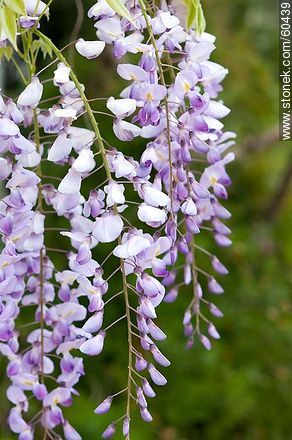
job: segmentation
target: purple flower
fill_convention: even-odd
[[[166,378],[151,364],[149,364],[148,369],[150,375],[152,380],[155,384],[160,386],[164,386],[167,382]]]
[[[95,414],[104,414],[108,412],[110,410],[113,399],[112,396],[110,396],[104,400],[94,411]]]
[[[102,434],[102,438],[104,439],[108,439],[112,438],[115,434],[116,430],[116,425],[115,423],[111,423],[107,428]]]

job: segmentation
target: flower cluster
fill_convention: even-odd
[[[222,312],[206,298],[199,277],[205,277],[203,284],[211,294],[221,294],[224,290],[212,274],[197,266],[195,256],[197,250],[206,254],[216,274],[224,275],[229,272],[218,259],[196,243],[195,236],[206,229],[212,233],[217,244],[224,247],[231,244],[229,237],[231,231],[222,221],[231,215],[220,202],[228,197],[227,188],[231,182],[224,166],[234,159],[233,153],[224,153],[233,143],[234,133],[224,132],[221,120],[230,110],[217,97],[222,88],[220,84],[228,72],[223,67],[209,60],[213,50],[215,38],[209,34],[198,35],[193,29],[189,33],[182,27],[178,18],[167,10],[158,10],[150,14],[142,1],[124,3],[132,15],[132,22],[120,16],[104,2],[100,1],[89,10],[89,17],[94,18],[98,39],[113,45],[113,55],[119,61],[126,53],[141,54],[137,64],[118,62],[117,72],[127,83],[119,98],[109,97],[106,106],[114,115],[113,131],[119,140],[129,142],[139,135],[148,141],[139,163],[145,182],[139,183],[130,177],[141,200],[136,214],[140,221],[157,230],[155,234],[164,245],[157,245],[164,256],[158,260],[150,247],[152,263],[148,262],[149,245],[146,234],[135,230],[122,236],[125,244],[115,249],[114,254],[124,259],[129,272],[137,275],[135,290],[140,297],[136,315],[141,345],[144,351],[150,351],[156,361],[166,367],[169,361],[155,355],[157,348],[153,348],[151,337],[155,339],[147,320],[157,316],[143,306],[141,318],[141,295],[171,303],[178,295],[180,286],[192,284],[193,295],[183,318],[184,331],[190,348],[196,338],[208,349],[212,348],[209,337],[217,340],[220,336],[214,325],[201,311],[205,307],[214,317],[222,317]],[[140,353],[135,365],[139,372],[147,369],[154,383],[165,384],[164,379],[156,381],[151,373],[149,364]],[[138,392],[136,398],[143,419],[149,421],[151,417],[143,416],[142,409],[145,403]],[[105,434],[106,439],[113,433],[112,425]],[[152,276],[143,271],[152,268]],[[145,333],[148,339],[145,345]],[[156,277],[163,277],[161,282]],[[204,334],[204,326],[208,335]],[[136,243],[140,246],[135,250]]]
[[[183,325],[189,348],[197,338],[207,349],[211,348],[210,337],[217,340],[220,336],[214,325],[205,314],[205,310],[217,318],[223,314],[205,293],[221,294],[224,290],[212,274],[198,266],[196,256],[199,251],[207,256],[215,273],[224,275],[229,272],[218,259],[197,243],[197,233],[212,233],[216,242],[221,248],[230,245],[230,229],[222,222],[231,215],[220,203],[228,197],[227,188],[231,182],[225,167],[235,156],[226,152],[233,143],[234,133],[224,132],[221,119],[230,112],[217,97],[227,70],[210,60],[215,38],[206,32],[200,35],[193,29],[187,31],[178,18],[168,10],[149,11],[142,0],[126,1],[123,5],[128,14],[121,16],[104,0],[99,0],[87,13],[95,22],[98,40],[89,42],[81,38],[74,44],[79,54],[89,59],[99,57],[107,44],[112,45],[118,76],[125,81],[125,88],[118,97],[109,97],[104,103],[113,118],[113,129],[118,145],[113,148],[104,140],[84,88],[61,52],[37,29],[40,19],[48,11],[44,2],[26,1],[27,17],[19,17],[19,24],[31,39],[34,35],[51,48],[58,63],[54,68],[53,83],[59,95],[50,107],[43,107],[50,100],[42,100],[44,89],[40,71],[37,75],[33,66],[26,86],[16,101],[6,97],[0,98],[0,151],[4,157],[0,159],[0,178],[5,184],[7,193],[0,203],[0,231],[4,247],[1,254],[0,352],[8,358],[7,374],[11,383],[6,395],[14,406],[9,414],[9,427],[23,440],[33,439],[38,426],[42,426],[46,438],[55,438],[61,426],[66,440],[79,440],[80,436],[64,417],[61,407],[70,405],[77,392],[75,387],[84,372],[81,354],[95,357],[102,352],[107,334],[114,325],[126,321],[128,348],[128,371],[125,387],[106,398],[95,410],[96,415],[110,411],[114,397],[126,395],[126,413],[108,426],[102,435],[105,439],[113,437],[121,421],[123,437],[130,439],[131,401],[137,403],[143,421],[152,422],[147,400],[156,396],[152,385],[163,386],[167,381],[159,367],[169,367],[170,362],[160,350],[159,343],[167,337],[156,323],[158,305],[173,302],[184,285],[192,285],[192,295],[183,318]],[[125,312],[109,325],[105,325],[104,319],[109,302],[123,298]],[[133,142],[137,136],[147,140],[140,159],[123,154],[123,142]],[[57,234],[69,246],[51,248],[47,234]],[[34,308],[34,321],[21,325],[25,307]],[[29,399],[32,395],[39,403],[40,411],[34,415],[30,414]],[[104,243],[112,248],[102,262],[97,260],[95,250],[102,252]],[[115,293],[111,287],[112,276],[119,278],[121,289]],[[79,121],[85,115],[92,129],[79,127]],[[25,334],[25,342],[19,340],[21,329],[35,327]],[[51,218],[59,219],[61,227],[51,227]],[[34,45],[23,44],[27,51],[34,51]],[[89,192],[84,182],[94,182]],[[34,59],[35,52],[28,53],[28,59]],[[108,273],[112,265],[117,268]]]

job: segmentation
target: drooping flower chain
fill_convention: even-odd
[[[167,336],[154,322],[157,315],[156,308],[162,301],[171,302],[175,300],[182,285],[192,284],[193,294],[182,322],[190,347],[197,337],[208,350],[212,344],[204,332],[205,325],[211,338],[220,338],[216,328],[200,309],[206,306],[215,317],[223,316],[221,311],[205,297],[199,277],[204,276],[210,293],[219,294],[224,291],[213,275],[197,266],[196,251],[206,253],[216,273],[224,275],[228,271],[219,260],[197,243],[196,235],[200,232],[213,233],[218,246],[228,246],[230,230],[220,221],[231,216],[219,201],[226,198],[230,179],[224,167],[233,159],[233,153],[224,154],[233,143],[234,133],[224,133],[221,120],[229,111],[217,98],[226,69],[208,60],[214,48],[214,39],[210,34],[197,35],[194,31],[186,32],[176,17],[166,10],[148,11],[142,1],[125,3],[133,21],[120,17],[104,0],[100,0],[89,11],[89,16],[94,18],[99,40],[87,42],[80,38],[76,44],[76,51],[90,59],[100,55],[106,43],[113,45],[113,55],[119,60],[128,53],[141,54],[137,65],[119,61],[117,72],[128,84],[119,98],[110,97],[105,104],[114,117],[113,130],[119,141],[131,142],[137,135],[147,139],[146,149],[138,161],[107,145],[103,139],[83,87],[61,53],[45,36],[33,28],[37,36],[50,45],[59,62],[54,74],[54,83],[59,89],[61,99],[47,110],[40,110],[43,87],[38,76],[33,76],[16,103],[5,97],[0,103],[0,123],[1,151],[6,156],[0,162],[0,178],[5,181],[9,194],[1,200],[1,233],[4,246],[1,256],[1,351],[9,360],[7,373],[12,383],[7,392],[8,399],[15,405],[9,416],[9,427],[23,439],[34,438],[35,427],[41,424],[48,438],[56,438],[55,428],[62,424],[65,439],[82,438],[64,417],[60,406],[70,405],[76,391],[74,387],[84,372],[81,358],[74,349],[90,356],[101,354],[107,331],[121,321],[126,321],[128,337],[128,378],[123,389],[106,398],[95,410],[98,415],[109,411],[115,395],[126,394],[126,412],[103,432],[103,439],[114,436],[118,422],[122,422],[123,435],[130,439],[131,400],[136,401],[143,420],[152,421],[146,398],[156,396],[148,378],[159,387],[167,382],[155,364],[167,367],[170,363],[156,345]],[[25,347],[19,347],[18,337],[20,330],[15,323],[23,308],[35,305],[35,329],[28,332]],[[117,260],[117,270],[105,276],[107,256],[100,265],[91,253],[94,248],[102,249],[102,243],[113,243],[112,254]],[[106,327],[103,323],[104,310],[107,303],[124,295],[125,313]],[[50,230],[70,239],[72,251],[45,247],[44,238]],[[42,163],[47,160],[65,168],[67,174],[56,184],[57,177],[43,175]],[[35,26],[35,16],[41,16],[46,7],[40,1],[38,12],[32,7],[34,2],[27,2],[28,17],[19,24],[27,29]],[[81,194],[82,181],[100,174],[106,178],[85,196]],[[68,228],[45,228],[45,217],[54,214],[67,220]],[[67,268],[60,273],[49,256],[59,252],[69,259]],[[24,415],[29,409],[28,394],[40,400],[40,412],[30,419]],[[71,125],[83,115],[87,115],[93,131]],[[111,277],[121,272],[121,291],[111,292]],[[127,217],[134,207],[137,211],[137,224],[133,226]],[[138,199],[132,202],[125,197],[132,186]],[[34,128],[27,138],[22,135],[19,126]],[[62,373],[54,377],[57,362]],[[83,297],[87,298],[87,308],[79,302]]]

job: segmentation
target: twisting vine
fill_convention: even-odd
[[[209,294],[220,294],[224,291],[211,272],[199,266],[198,252],[209,259],[214,272],[223,275],[229,273],[220,261],[200,244],[200,233],[212,235],[221,248],[230,245],[230,229],[222,222],[231,215],[220,202],[228,197],[227,188],[232,183],[224,167],[235,157],[226,151],[233,143],[234,133],[224,132],[221,120],[230,110],[217,98],[227,70],[210,60],[216,38],[204,32],[205,22],[200,1],[187,1],[186,24],[181,22],[172,7],[154,5],[143,0],[98,0],[87,13],[95,22],[98,40],[70,42],[61,50],[39,29],[44,16],[48,17],[51,0],[46,4],[40,0],[3,0],[0,4],[1,47],[0,54],[11,60],[24,84],[24,91],[14,100],[4,95],[0,100],[0,177],[7,190],[0,203],[0,230],[3,246],[0,259],[0,352],[8,358],[7,374],[11,382],[6,395],[13,405],[8,420],[10,428],[22,440],[37,438],[79,440],[81,436],[63,415],[62,407],[72,405],[78,381],[84,375],[83,356],[99,356],[112,326],[126,324],[128,351],[127,379],[124,388],[107,397],[93,410],[97,414],[108,413],[115,398],[125,398],[125,413],[107,427],[101,437],[105,439],[112,438],[121,422],[123,437],[130,440],[134,404],[138,407],[143,421],[152,422],[147,400],[156,394],[151,384],[162,386],[168,381],[156,366],[167,367],[171,364],[157,346],[167,337],[155,322],[158,307],[162,301],[170,303],[177,299],[181,286],[192,285],[192,296],[182,320],[188,348],[198,339],[207,350],[211,348],[211,338],[218,339],[220,335],[208,316],[221,317],[222,313],[209,298]],[[83,85],[69,63],[64,51],[74,44],[78,54],[90,59],[100,56],[106,45],[111,45],[117,64],[117,74],[128,84],[118,97],[88,99]],[[145,138],[145,147],[139,159],[124,155],[121,145],[133,141],[137,137]],[[108,325],[104,325],[104,314],[113,301],[118,301],[123,296],[124,312]],[[113,147],[102,135],[98,115],[109,117],[117,142]],[[55,97],[43,98],[44,89],[50,81],[60,90]],[[100,264],[97,260],[95,248],[102,252],[104,243],[112,245]],[[37,72],[39,52],[52,59]],[[34,310],[32,322],[23,323],[23,308]],[[61,240],[50,246],[49,234],[58,234]],[[78,125],[84,116],[89,119],[90,130]],[[105,103],[106,109],[93,110],[91,102]],[[52,79],[42,80],[42,74],[54,69]],[[116,293],[112,288],[116,276],[122,287]],[[38,409],[34,414],[30,398],[38,402]],[[19,60],[25,64],[28,73],[23,73]],[[137,59],[130,54],[137,54],[138,64],[127,62]],[[67,248],[62,242],[68,238],[71,245]]]

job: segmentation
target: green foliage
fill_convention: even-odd
[[[46,42],[41,39],[37,39],[32,42],[34,54],[35,53],[37,53],[39,51],[41,51],[44,59],[48,56],[50,58],[52,58],[52,49]]]
[[[0,50],[0,63],[3,57],[8,61],[11,59],[13,53],[13,49],[10,47],[1,47]]]
[[[17,14],[24,15],[26,15],[26,10],[24,2],[24,0],[5,0],[5,2],[6,6]]]
[[[131,23],[132,22],[132,18],[129,12],[124,3],[120,0],[106,0],[106,1],[111,8],[118,14],[123,17],[128,19]]]
[[[3,31],[14,48],[16,48],[16,37],[17,31],[16,18],[16,13],[11,9],[7,6],[4,5],[0,10],[0,30]]]
[[[201,34],[205,31],[206,23],[204,15],[202,6],[200,0],[184,0],[187,10],[186,24],[187,28],[195,27],[194,28],[199,34]]]
[[[0,3],[0,31],[4,33],[7,37],[10,42],[15,49],[17,48],[16,42],[17,30],[17,15],[26,15],[26,11],[25,7],[24,0],[5,0]]]

